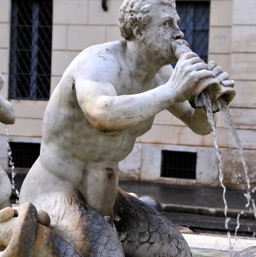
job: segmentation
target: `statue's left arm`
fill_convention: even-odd
[[[202,135],[206,135],[212,132],[212,129],[208,121],[207,114],[205,110],[203,108],[197,109],[192,108],[188,101],[184,101],[186,102],[175,104],[168,108],[168,112],[169,111],[175,116],[179,119],[185,124],[194,132],[197,134]],[[215,115],[213,115],[214,119],[214,122],[216,122]]]
[[[188,126],[191,130],[197,134],[202,135],[206,135],[212,132],[212,129],[208,121],[207,113],[204,108],[193,108],[188,101],[184,101],[186,102],[176,103],[170,106],[170,107],[166,109],[170,112]],[[209,69],[212,70],[214,77],[225,87],[234,88],[234,81],[229,79],[229,77],[227,73],[223,71],[221,67],[216,64],[217,63],[213,61],[208,64]],[[170,65],[165,67],[161,77],[167,79],[172,72],[172,68]],[[216,119],[215,114],[213,114],[214,121],[216,124]],[[228,105],[232,99],[227,99],[228,102],[226,104]]]

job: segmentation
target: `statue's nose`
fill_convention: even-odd
[[[179,39],[183,39],[184,38],[184,34],[180,29],[179,27],[178,27],[175,32],[175,35],[174,36],[176,40]]]

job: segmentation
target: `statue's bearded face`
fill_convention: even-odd
[[[173,52],[171,48],[171,43],[175,40],[180,39],[184,37],[184,35],[181,31],[179,25],[180,20],[176,10],[177,9],[170,5],[155,4],[151,4],[152,8],[149,14],[150,19],[147,25],[141,31],[145,45],[152,48],[152,51],[159,52],[163,57],[168,59],[173,57]]]
[[[134,37],[133,32],[133,27],[135,23],[139,23],[141,27],[143,27],[147,25],[150,19],[150,14],[154,8],[154,6],[159,5],[168,6],[172,8],[172,9],[176,9],[175,1],[173,0],[125,0],[120,8],[119,17],[118,21],[122,36],[127,40],[131,40]]]
[[[161,58],[167,58],[169,63],[175,60],[171,47],[171,42],[184,36],[179,27],[179,17],[176,10],[176,6],[174,0],[125,0],[123,4],[120,9],[119,22],[120,29],[123,37],[127,40],[134,40],[137,36],[144,43],[147,48],[148,46],[153,53],[162,55]],[[136,26],[136,30],[134,29]]]

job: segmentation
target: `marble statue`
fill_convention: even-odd
[[[215,102],[223,88],[229,88],[229,93],[234,94],[234,83],[225,71],[213,61],[207,64],[201,60],[197,54],[190,51],[181,54],[174,70],[170,64],[177,60],[176,48],[186,43],[183,39],[184,35],[179,27],[179,17],[173,0],[125,0],[120,8],[119,25],[124,40],[91,46],[80,53],[67,68],[49,101],[43,117],[42,138],[40,155],[28,173],[20,192],[20,208],[24,208],[16,218],[7,220],[6,224],[14,219],[18,222],[23,212],[28,213],[31,207],[35,213],[34,206],[49,215],[49,222],[37,220],[39,228],[43,226],[59,242],[65,242],[65,247],[72,245],[72,254],[61,253],[47,256],[99,256],[103,257],[144,256],[191,256],[190,249],[180,232],[158,211],[118,188],[118,163],[132,151],[136,138],[148,131],[151,127],[156,114],[165,109],[177,117],[196,133],[202,135],[210,134],[211,130],[204,108],[193,108],[189,102],[206,88],[210,87],[210,83],[199,83],[208,79],[214,79],[216,83],[210,101]],[[227,105],[233,97],[225,97]],[[32,237],[37,239],[40,235]],[[45,248],[51,249],[52,245]]]
[[[6,100],[0,95],[0,122],[6,124],[13,124],[15,120],[14,111],[12,106],[11,103]],[[4,80],[1,74],[0,72],[0,91],[4,85]]]
[[[6,173],[0,165],[0,209],[4,208],[5,207],[10,206],[10,201],[9,201],[11,194],[12,190],[11,186],[10,181]],[[15,120],[14,111],[11,104],[0,95],[0,122],[6,124],[13,124]],[[0,91],[4,85],[4,80],[1,74],[0,72]]]

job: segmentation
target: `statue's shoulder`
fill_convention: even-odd
[[[120,54],[122,46],[121,42],[119,41],[115,41],[111,42],[108,42],[100,44],[98,44],[90,46],[82,51],[78,56],[78,57],[83,59],[83,58],[87,59],[96,58],[101,58],[105,56],[106,57],[110,58],[111,56],[115,56]]]
[[[84,67],[88,65],[92,66],[95,68],[99,67],[102,69],[103,67],[99,64],[104,64],[105,67],[112,66],[112,69],[115,62],[117,65],[119,60],[121,56],[121,45],[120,41],[115,41],[113,42],[109,42],[101,44],[93,45],[83,50],[74,60],[74,64],[77,64],[78,66],[82,66]]]

